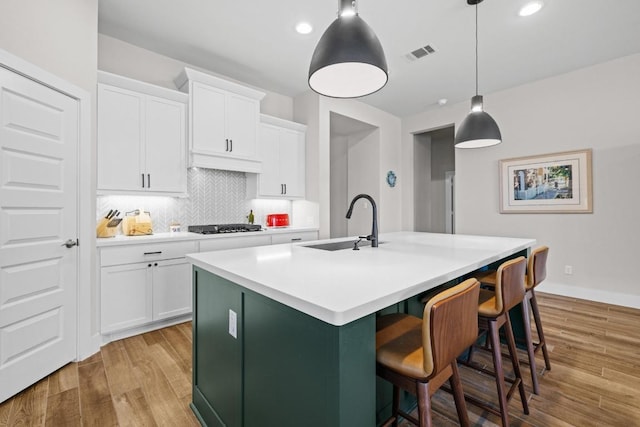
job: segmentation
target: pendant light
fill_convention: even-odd
[[[326,30],[318,43],[313,54],[309,70],[308,81],[310,88],[321,95],[338,98],[355,98],[371,94],[381,89],[388,82],[388,71],[386,59],[380,42],[374,32],[358,14],[356,1],[348,0],[339,0],[339,9],[337,18]]]
[[[475,37],[476,44],[475,49],[476,91],[476,95],[471,98],[471,111],[462,122],[455,136],[455,147],[460,148],[477,148],[486,147],[499,144],[502,140],[500,131],[494,119],[487,113],[483,109],[483,97],[478,94],[478,4],[484,0],[467,0],[468,5],[475,5],[476,22]]]

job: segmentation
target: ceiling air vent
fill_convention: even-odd
[[[428,44],[407,54],[404,56],[410,61],[414,61],[418,59],[422,58],[428,55],[434,54],[437,51],[430,45]]]

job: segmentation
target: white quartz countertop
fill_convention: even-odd
[[[230,238],[240,238],[252,236],[281,234],[286,233],[293,233],[309,231],[319,231],[316,228],[277,227],[279,228],[264,228],[260,231],[252,232],[234,233],[202,234],[190,232],[168,233],[156,233],[151,235],[137,236],[132,236],[118,235],[114,237],[106,238],[97,238],[96,245],[98,247],[138,244],[168,242],[202,240]]]
[[[380,234],[380,244],[378,248],[366,246],[357,251],[349,249],[328,251],[306,247],[311,244],[355,239],[339,239],[228,250],[187,255],[187,259],[195,265],[244,287],[333,325],[340,326],[365,316],[534,245],[536,241],[532,239],[408,232]]]

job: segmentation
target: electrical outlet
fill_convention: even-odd
[[[235,338],[237,339],[237,313],[230,309],[229,312],[229,334]]]
[[[573,270],[571,265],[565,265],[564,270],[565,275],[571,275],[573,274]]]

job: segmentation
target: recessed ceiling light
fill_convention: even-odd
[[[519,12],[519,16],[524,17],[532,15],[536,13],[541,10],[544,5],[543,1],[539,0],[535,0],[537,1],[531,1],[527,3],[521,8]]]
[[[297,32],[301,34],[308,34],[312,31],[312,27],[309,23],[305,22],[300,22],[295,27]]]

